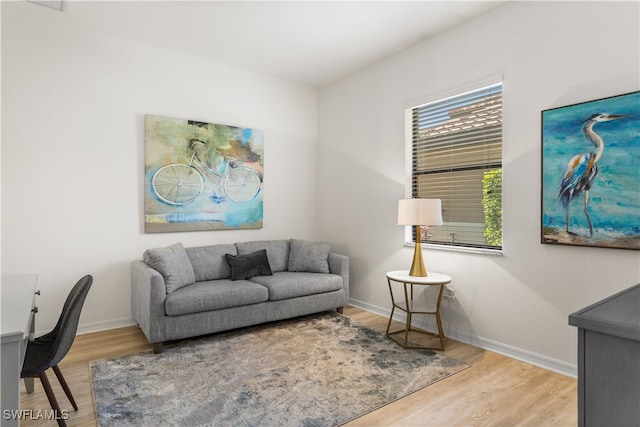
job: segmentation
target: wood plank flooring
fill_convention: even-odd
[[[577,383],[574,379],[485,350],[447,339],[445,354],[471,364],[470,368],[348,423],[348,427],[392,426],[577,426]],[[66,358],[61,362],[60,367],[73,393],[79,408],[77,412],[73,410],[51,370],[47,373],[61,408],[69,411],[68,426],[93,427],[97,425],[89,377],[89,361],[99,359],[119,356],[151,349],[142,332],[136,327],[129,327],[78,336]],[[34,415],[40,410],[49,410],[50,406],[39,380],[35,379],[35,393],[27,394],[22,383],[21,404],[23,410],[31,410]],[[376,330],[385,331],[388,319],[353,307],[346,307],[344,314]],[[20,425],[39,427],[57,426],[56,421],[26,418]],[[414,341],[423,344],[428,344],[429,337],[418,336]]]

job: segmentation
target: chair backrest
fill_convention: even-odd
[[[93,281],[92,275],[86,275],[79,280],[69,293],[64,305],[59,319],[54,329],[48,335],[55,339],[55,343],[53,347],[53,357],[50,366],[55,366],[63,359],[69,350],[75,338],[82,308],[85,300]]]

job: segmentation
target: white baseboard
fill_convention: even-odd
[[[131,318],[122,318],[118,319],[112,319],[107,321],[93,322],[81,324],[78,326],[77,335],[81,335],[125,327],[136,325],[136,322]],[[35,336],[41,336],[45,334],[50,332],[50,330],[39,330],[35,331]]]
[[[99,332],[114,329],[136,325],[136,322],[131,318],[122,318],[118,319],[114,319],[105,321],[86,323],[78,326],[78,335],[82,335],[90,333]]]
[[[451,331],[444,326],[445,336],[470,345],[487,350],[543,368],[573,378],[577,378],[577,365],[569,363],[532,352],[482,337],[469,335]],[[388,318],[392,310],[370,304],[365,302],[350,298],[349,303],[353,306]],[[394,320],[404,323],[406,320],[406,313],[397,311],[394,314]],[[417,327],[431,332],[435,332],[424,324],[413,324]]]

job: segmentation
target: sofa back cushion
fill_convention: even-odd
[[[231,277],[231,270],[229,265],[225,258],[225,254],[237,254],[236,246],[233,244],[221,244],[198,247],[194,247],[186,248],[186,253],[193,267],[196,282],[222,279],[227,279]]]
[[[168,247],[149,249],[144,252],[143,257],[144,262],[159,272],[163,277],[165,281],[166,292],[170,293],[180,288],[195,283],[195,276],[193,268],[188,256],[182,243],[177,243]]]
[[[290,244],[290,240],[266,240],[264,241],[256,241],[236,243],[237,253],[241,255],[245,255],[264,249],[266,250],[269,264],[272,272],[288,271],[289,248]]]

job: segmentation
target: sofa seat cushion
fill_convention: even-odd
[[[269,300],[280,300],[322,293],[343,289],[343,280],[341,276],[333,274],[298,272],[278,272],[270,276],[258,276],[250,278],[249,281],[259,284],[267,288],[269,293]]]
[[[269,294],[268,289],[258,284],[243,280],[233,281],[226,279],[200,282],[181,288],[167,295],[165,303],[165,311],[168,316],[175,316],[253,304],[267,301]]]

